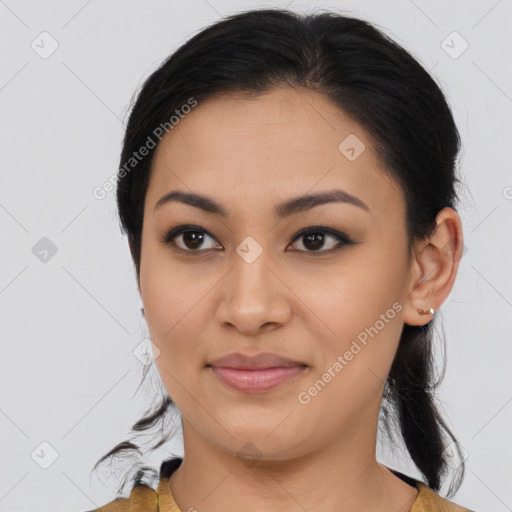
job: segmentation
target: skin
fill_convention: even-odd
[[[436,230],[430,239],[416,243],[409,256],[405,220],[405,202],[399,187],[388,175],[375,155],[373,141],[361,126],[323,96],[312,91],[282,87],[260,96],[222,95],[200,103],[158,144],[145,203],[139,286],[151,339],[161,352],[155,360],[163,383],[182,415],[185,458],[180,468],[170,477],[169,486],[180,509],[214,512],[249,511],[409,511],[418,493],[376,460],[375,450],[379,409],[385,382],[397,348],[403,324],[421,325],[431,321],[432,315],[420,315],[416,309],[439,308],[452,289],[462,252],[462,226],[457,211],[447,207],[438,213]],[[232,352],[255,353],[271,351],[309,365],[296,379],[262,394],[247,394],[227,388],[205,365],[213,359]],[[326,191],[339,187],[365,202],[369,211],[347,203],[328,203],[280,220],[274,216],[273,205],[302,194]],[[298,402],[298,394],[309,389],[350,347],[353,340],[391,309],[396,314],[308,404]],[[229,217],[223,218],[176,201],[155,209],[158,200],[173,189],[207,195],[227,209]],[[303,236],[293,241],[300,228],[320,225],[339,231],[357,243],[329,252],[338,242],[328,234],[318,250]],[[197,250],[184,235],[174,238],[175,246],[161,242],[169,230],[183,224],[197,225],[208,232]],[[337,147],[352,132],[367,146],[354,162],[346,158]],[[262,247],[262,253],[250,264],[235,251],[249,235]],[[259,454],[251,465],[240,455],[252,444]],[[399,312],[391,307],[398,301]]]

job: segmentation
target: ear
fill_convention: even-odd
[[[436,312],[451,292],[457,273],[463,250],[463,237],[461,220],[457,212],[452,207],[446,207],[438,213],[436,220],[436,228],[429,238],[416,243],[413,249],[413,260],[411,264],[411,272],[409,291],[405,305],[404,322],[410,325],[424,325],[433,319],[432,314],[420,315],[417,309],[420,308],[426,311],[433,307]]]

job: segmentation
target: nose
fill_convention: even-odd
[[[226,276],[217,313],[217,319],[225,327],[236,330],[246,335],[256,335],[266,330],[285,324],[291,316],[290,290],[284,282],[283,276],[279,276],[279,271],[274,270],[264,250],[253,262],[247,262],[235,252],[233,266]]]

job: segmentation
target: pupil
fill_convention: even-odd
[[[191,231],[184,234],[184,239],[185,245],[189,248],[195,248],[200,247],[201,244],[203,240],[203,235],[197,232],[196,232]],[[187,243],[191,241],[191,244]]]
[[[310,244],[309,248],[316,249],[321,248],[323,244],[323,234],[309,234],[306,236],[306,240],[311,242],[312,240],[312,247]],[[308,243],[303,244],[307,247],[308,247]]]

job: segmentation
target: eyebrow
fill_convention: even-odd
[[[297,213],[309,210],[317,206],[330,203],[347,203],[358,207],[368,212],[370,211],[369,207],[359,198],[347,192],[339,189],[313,194],[308,194],[290,199],[274,207],[274,213],[276,217],[281,218],[287,217]],[[211,198],[200,194],[175,190],[168,193],[161,197],[155,205],[154,211],[166,204],[173,202],[180,202],[200,209],[205,212],[224,217],[228,217],[228,212],[224,207]]]

